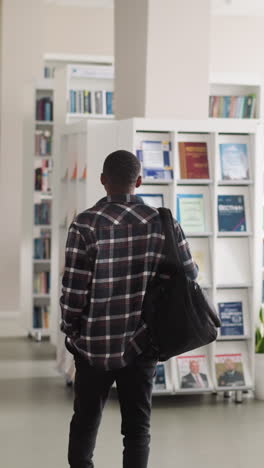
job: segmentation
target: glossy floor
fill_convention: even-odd
[[[66,387],[62,378],[56,374],[54,359],[54,351],[48,343],[36,343],[25,340],[0,340],[0,466],[4,468],[67,468],[66,454],[68,426],[72,411],[72,390]],[[219,396],[202,396],[200,397],[159,397],[154,399],[152,423],[152,444],[149,468],[246,468],[263,465],[264,427],[264,403],[247,398],[241,406],[231,401],[225,401]],[[95,468],[121,468],[121,438],[119,434],[120,420],[118,405],[113,394],[106,407],[98,439],[95,457]]]

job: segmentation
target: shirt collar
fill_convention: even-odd
[[[129,203],[144,204],[144,202],[141,197],[135,195],[129,194],[116,194],[114,195],[109,195],[99,200],[98,204],[101,203],[118,203],[122,202]]]

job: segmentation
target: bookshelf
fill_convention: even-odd
[[[79,141],[73,133],[69,148],[65,147],[65,139],[60,137],[65,124],[70,124],[74,129],[74,124],[81,121],[90,122],[91,128],[99,122],[111,122],[114,118],[112,114],[103,113],[70,112],[70,90],[83,91],[92,91],[93,95],[97,91],[102,91],[106,99],[106,93],[113,92],[114,78],[113,57],[95,56],[61,56],[57,57],[47,56],[47,63],[52,63],[56,65],[54,84],[54,132],[55,136],[54,141],[55,152],[57,156],[54,161],[53,168],[54,180],[58,181],[54,189],[54,195],[52,217],[52,256],[51,267],[53,274],[51,288],[51,332],[50,337],[53,344],[60,348],[61,335],[58,331],[58,325],[60,318],[59,300],[61,292],[61,272],[64,259],[64,249],[66,238],[67,228],[76,210],[81,210],[85,208],[87,176],[87,164],[85,152],[87,142],[84,135]],[[84,107],[84,95],[80,94],[82,104]],[[88,173],[88,178],[93,187],[93,181]],[[94,97],[92,105],[96,106]],[[106,112],[106,102],[103,108]]]
[[[82,118],[113,119],[113,91],[114,71],[113,64],[95,63],[89,64],[68,64],[57,68],[55,77],[56,89],[60,91],[57,96],[58,107],[66,118],[66,123],[70,123]]]
[[[232,118],[238,117],[244,119],[249,117],[258,119],[263,117],[264,113],[263,92],[263,85],[262,78],[259,76],[254,74],[220,73],[215,73],[210,75],[210,81],[209,92],[210,96],[220,97],[213,102],[209,98],[209,116],[213,117]],[[240,97],[240,101],[236,99],[232,101],[225,98],[221,100],[222,96],[229,97]],[[255,96],[255,102],[247,102],[247,96]],[[247,104],[249,104],[249,108],[246,109]],[[229,109],[231,105],[233,109]]]
[[[26,104],[23,141],[24,149],[23,180],[28,181],[23,187],[23,205],[24,209],[22,221],[21,282],[21,302],[23,325],[29,335],[39,341],[44,337],[50,335],[50,309],[51,297],[50,293],[51,275],[52,219],[51,221],[53,198],[53,185],[52,170],[54,158],[54,149],[53,142],[54,134],[53,115],[54,87],[52,79],[44,78],[33,85],[28,85],[25,90],[25,100]]]
[[[68,156],[64,160],[60,178],[61,214],[61,226],[58,244],[63,256],[67,228],[74,214],[95,203],[104,193],[99,181],[102,165],[107,154],[119,148],[124,148],[136,154],[142,150],[142,141],[169,142],[169,157],[174,176],[172,180],[165,180],[158,177],[151,180],[143,177],[143,185],[137,189],[137,193],[145,195],[158,194],[163,196],[164,206],[170,207],[175,217],[177,206],[177,195],[203,195],[204,223],[201,230],[188,232],[184,227],[194,257],[200,265],[199,280],[218,309],[222,303],[226,307],[230,303],[241,309],[234,312],[243,318],[243,330],[238,333],[236,327],[233,335],[220,333],[216,342],[204,348],[196,350],[180,358],[174,358],[165,364],[164,373],[167,384],[165,388],[160,379],[153,391],[157,394],[172,394],[233,391],[239,399],[243,390],[252,389],[254,385],[254,336],[255,318],[261,302],[262,260],[259,255],[262,247],[262,221],[259,216],[259,200],[262,195],[262,148],[263,141],[262,126],[257,119],[210,119],[202,121],[180,121],[141,119],[135,118],[121,121],[97,122],[86,121],[69,125],[62,132],[63,149],[62,154]],[[179,148],[180,142],[191,143],[205,143],[207,148],[208,168],[208,178],[196,179],[183,179],[181,175]],[[241,180],[224,180],[220,163],[220,145],[236,145],[246,145],[249,165],[248,177]],[[221,231],[218,216],[219,197],[230,197],[237,202],[238,197],[243,197],[246,222],[245,231]],[[207,383],[199,388],[195,387],[188,388],[182,384],[183,373],[187,371],[191,361],[197,361],[203,373],[207,375]],[[243,374],[243,381],[235,383],[227,383],[219,378],[230,365]],[[80,177],[86,167],[86,178]],[[62,255],[60,261],[60,268],[64,267]],[[76,178],[70,177],[73,173],[77,174]]]

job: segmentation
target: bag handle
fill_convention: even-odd
[[[161,207],[163,208],[158,208],[165,237],[165,250],[167,257],[168,262],[171,266],[173,264],[174,269],[178,272],[184,271],[183,265],[180,257],[178,245],[176,239],[176,234],[174,225],[174,221],[170,209]]]

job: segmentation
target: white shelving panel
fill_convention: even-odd
[[[53,191],[52,232],[52,262],[51,267],[53,274],[51,288],[51,342],[58,346],[61,341],[61,335],[58,331],[60,316],[59,300],[61,288],[61,273],[66,239],[65,235],[66,229],[73,216],[76,202],[78,209],[84,209],[87,178],[93,186],[93,180],[88,172],[84,154],[86,142],[85,138],[80,144],[76,152],[74,145],[74,135],[72,144],[74,150],[78,155],[77,160],[69,148],[66,154],[63,140],[60,136],[67,123],[71,122],[73,126],[77,122],[83,121],[92,126],[100,123],[113,121],[113,115],[87,114],[80,113],[69,114],[69,89],[104,90],[113,91],[113,57],[87,56],[49,55],[45,61],[56,66],[55,72],[54,123],[54,149],[56,156],[53,168],[54,179],[57,183]]]
[[[210,96],[241,96],[256,95],[256,101],[255,118],[262,119],[264,115],[263,85],[263,81],[261,76],[256,74],[246,73],[214,73],[210,75],[210,88],[209,92]]]
[[[239,337],[219,338],[216,342],[201,350],[196,350],[191,354],[205,359],[208,375],[208,386],[202,389],[194,388],[188,389],[187,393],[195,393],[203,391],[237,391],[254,388],[254,329],[255,318],[261,302],[262,260],[259,254],[262,248],[262,229],[258,202],[262,197],[262,161],[263,133],[261,123],[254,119],[233,120],[221,119],[210,119],[202,121],[180,121],[141,119],[130,119],[123,121],[95,122],[87,121],[69,125],[62,130],[61,168],[57,180],[60,180],[60,226],[57,247],[60,256],[58,272],[63,269],[65,240],[68,226],[75,214],[92,205],[105,194],[99,180],[104,159],[110,152],[122,148],[136,153],[140,141],[164,138],[171,141],[171,162],[174,172],[174,180],[169,183],[143,180],[143,185],[138,189],[138,193],[155,194],[164,194],[164,203],[176,216],[176,193],[200,193],[204,194],[206,210],[205,232],[191,234],[189,240],[194,256],[202,253],[204,258],[199,280],[217,307],[219,302],[241,301],[243,305],[245,332]],[[245,141],[249,147],[250,169],[249,179],[240,183],[222,184],[219,167],[219,143]],[[178,147],[180,141],[206,142],[208,150],[209,180],[184,180],[180,179]],[[217,197],[222,194],[244,195],[247,230],[243,235],[218,232],[217,207]],[[215,365],[215,359],[220,360],[223,355],[240,355],[243,363],[245,383],[236,387],[230,386],[219,386],[219,370],[222,364]],[[181,388],[179,373],[176,358],[168,363],[171,370],[167,369],[171,385],[167,389],[169,393],[186,393],[186,389]],[[80,178],[85,168],[86,178]]]

